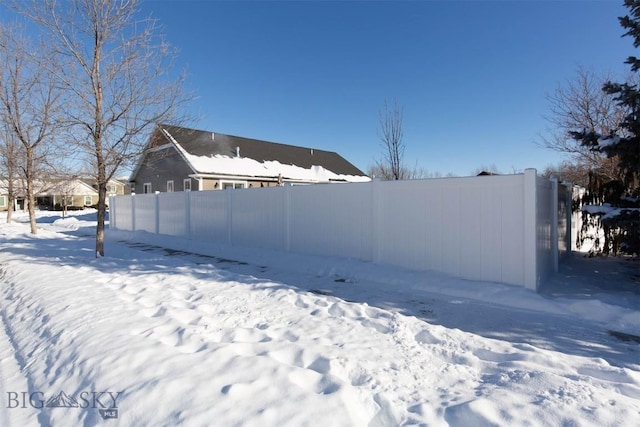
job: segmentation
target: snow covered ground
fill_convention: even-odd
[[[640,334],[640,296],[631,277],[638,266],[631,261],[571,258],[538,294],[514,286],[461,280],[431,272],[417,272],[346,259],[304,256],[108,230],[105,259],[94,258],[94,212],[84,211],[65,219],[43,211],[38,236],[29,235],[25,216],[10,224],[0,224],[0,397],[0,426],[179,426],[381,426],[414,425],[443,426],[529,425],[570,426],[640,425],[640,344],[633,339]]]

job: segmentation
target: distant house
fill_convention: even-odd
[[[57,210],[65,208],[72,209],[79,209],[96,205],[98,201],[98,192],[83,180],[78,178],[69,178],[67,179],[60,179],[52,180],[45,189],[37,193],[36,201],[37,205],[40,209],[51,210]]]
[[[95,180],[72,177],[60,178],[39,179],[34,182],[34,194],[37,208],[45,210],[54,210],[66,208],[79,209],[90,206],[95,206],[98,202],[97,186]],[[14,193],[16,198],[14,208],[16,210],[22,210],[26,208],[25,204],[26,194],[25,183],[20,179],[15,179],[14,184]],[[113,179],[108,182],[107,189],[107,205],[111,195],[121,195],[129,192],[127,183],[117,179]],[[0,178],[0,211],[7,211],[9,202],[8,191],[8,181]]]
[[[107,205],[108,203],[108,198],[111,196],[129,194],[129,186],[126,179],[110,179],[107,184]],[[97,184],[95,179],[82,179],[82,181],[89,185],[97,192],[98,188]]]
[[[158,125],[152,134],[145,150],[130,178],[131,190],[137,193],[212,190],[234,188],[267,187],[281,185],[285,183],[302,184],[351,182],[362,182],[370,180],[364,173],[337,153],[333,152],[252,139],[174,126]]]
[[[14,200],[13,201],[13,209],[17,211],[26,209],[26,205],[25,201],[27,198],[26,182],[21,178],[15,178],[12,183]],[[6,178],[0,178],[0,211],[7,211],[11,202],[9,196],[9,180]],[[35,195],[49,185],[41,180],[38,180],[33,183],[34,193]]]
[[[9,194],[8,188],[8,184],[9,184],[7,179],[2,178],[1,180],[0,178],[0,211],[4,211],[8,210],[10,201],[9,199],[8,192]],[[22,198],[22,194],[20,194],[21,196]]]

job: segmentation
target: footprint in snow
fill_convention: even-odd
[[[188,354],[196,353],[205,349],[208,345],[198,335],[190,332],[184,327],[172,325],[165,325],[151,329],[149,334],[145,336],[156,339],[161,343],[167,346],[176,348],[180,352]]]
[[[193,325],[198,324],[202,316],[198,311],[190,309],[178,308],[173,307],[168,310],[168,315],[182,324],[189,325]]]
[[[303,301],[300,297],[298,297],[295,302],[295,305],[300,308],[305,308],[305,309],[309,307],[309,305]]]
[[[392,332],[392,328],[389,325],[371,320],[367,319],[363,319],[361,323],[362,323],[363,326],[375,329],[377,331],[383,334],[388,334]]]
[[[137,300],[137,303],[146,308],[152,308],[158,306],[158,304],[157,302],[145,297],[142,297]]]
[[[318,373],[317,371],[306,369],[298,369],[291,372],[288,376],[289,380],[293,383],[304,389],[309,390],[317,394],[327,395],[332,394],[338,391],[342,388],[342,384],[330,375]]]
[[[316,299],[314,302],[315,305],[317,306],[324,307],[328,307],[329,304],[324,300],[320,299]]]
[[[221,338],[221,342],[236,343],[249,343],[268,342],[272,340],[270,337],[263,332],[257,329],[253,328],[231,328],[224,331]]]
[[[335,317],[344,317],[346,313],[339,305],[338,303],[335,303],[331,305],[331,306],[328,310],[329,314]]]
[[[415,335],[415,339],[418,343],[423,344],[441,344],[442,342],[443,341],[433,336],[426,328]]]
[[[166,313],[166,309],[164,307],[160,306],[153,306],[140,310],[141,314],[147,317],[158,317],[162,316]]]

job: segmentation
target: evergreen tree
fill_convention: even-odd
[[[636,84],[607,82],[602,89],[606,94],[613,96],[618,105],[627,107],[629,112],[618,128],[610,130],[606,135],[591,131],[571,132],[573,138],[592,150],[606,153],[608,157],[616,157],[621,171],[621,179],[605,181],[592,176],[584,203],[590,205],[599,205],[600,209],[591,206],[587,211],[596,214],[596,221],[600,223],[605,231],[605,241],[602,249],[605,254],[627,253],[636,256],[640,255],[640,90]],[[640,47],[640,0],[625,0],[624,5],[629,11],[628,15],[619,18],[620,24],[626,31],[622,37],[629,36],[634,40],[633,44],[635,48]],[[625,62],[630,65],[632,74],[640,72],[640,59],[631,55]]]

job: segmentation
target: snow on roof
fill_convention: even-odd
[[[276,161],[268,161],[260,162],[251,158],[239,157],[232,157],[220,155],[210,156],[196,156],[188,153],[178,145],[184,157],[195,169],[201,173],[248,176],[260,178],[267,177],[276,179],[280,176],[286,180],[296,180],[314,182],[344,181],[349,182],[367,182],[371,180],[368,176],[347,175],[337,174],[321,166],[313,166],[309,169],[293,165],[286,165]]]
[[[216,133],[214,139],[211,132],[201,131],[173,126],[161,126],[160,128],[165,137],[174,144],[183,157],[197,174],[221,175],[276,179],[314,183],[331,182],[367,182],[371,179],[338,154],[333,152],[252,139]]]
[[[97,191],[87,184],[78,179],[74,179],[70,180],[63,180],[53,185],[46,190],[43,191],[42,194],[52,195],[57,194],[61,194],[88,195],[98,195]]]

